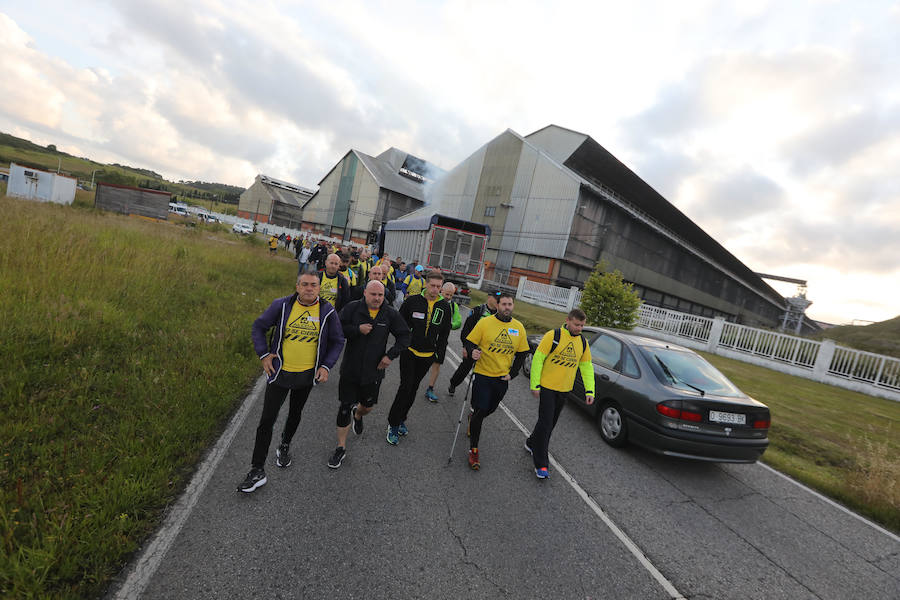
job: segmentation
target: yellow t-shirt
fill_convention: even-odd
[[[477,345],[482,353],[475,365],[474,373],[492,377],[500,377],[509,374],[516,353],[529,350],[526,331],[521,322],[513,318],[507,324],[493,316],[480,319],[469,334],[467,340]]]
[[[546,356],[540,376],[540,385],[551,390],[562,392],[572,391],[576,374],[580,363],[591,362],[590,347],[583,343],[581,339],[571,335],[566,328],[562,326],[559,342],[555,350],[550,355],[554,333],[554,329],[545,334],[536,350]]]
[[[404,282],[407,286],[406,290],[406,294],[410,296],[415,295],[421,293],[424,286],[424,278],[422,277],[417,278],[411,275],[410,275],[405,278]]]
[[[328,277],[323,271],[320,286],[320,292],[319,297],[333,305],[334,307],[338,292],[338,274],[333,278]]]
[[[269,238],[269,246],[272,250],[273,249],[277,248],[278,239],[274,236]]]
[[[425,328],[426,336],[430,325],[434,306],[441,298],[440,296],[434,300],[428,301],[428,311],[426,317],[426,330]],[[409,351],[416,356],[424,358],[430,357],[434,355],[434,351],[428,352],[423,352],[415,350],[410,346]]]
[[[283,343],[284,371],[293,372],[305,371],[315,367],[316,355],[320,329],[319,314],[319,302],[307,307],[295,301],[292,307],[285,332]]]
[[[370,318],[375,319],[379,311],[379,309],[368,309],[368,310],[370,317]]]

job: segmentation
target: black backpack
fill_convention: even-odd
[[[561,328],[555,328],[554,331],[554,335],[552,343],[551,348],[547,356],[549,357],[555,350],[559,343],[561,336]],[[579,333],[579,338],[581,339],[583,348],[582,351],[584,353],[587,347],[587,343],[584,337]]]

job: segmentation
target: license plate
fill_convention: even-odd
[[[746,415],[744,414],[715,411],[711,410],[709,413],[709,420],[713,422],[733,424],[738,424],[742,425],[746,424]]]

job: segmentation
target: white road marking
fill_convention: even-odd
[[[900,542],[900,537],[888,530],[871,521],[829,498],[819,493],[803,484],[767,465],[760,462],[756,462],[759,466],[803,489],[819,499],[857,519],[889,537],[895,541]]]
[[[549,459],[555,473],[564,478],[588,506],[604,523],[669,595],[674,600],[684,600],[685,598],[665,576],[654,566],[642,551],[608,516],[603,510],[577,482],[558,462],[550,453]],[[529,431],[507,407],[501,402],[500,407],[510,419],[526,436],[530,435]],[[450,347],[445,351],[454,359],[458,365],[461,359]]]
[[[266,380],[261,375],[253,389],[243,402],[226,429],[199,467],[188,486],[168,513],[162,526],[133,565],[125,581],[113,596],[115,600],[135,599],[140,598],[168,550],[175,540],[221,460],[225,455],[234,437],[243,424],[253,404],[253,400],[261,394]]]

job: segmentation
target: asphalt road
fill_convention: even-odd
[[[274,466],[274,441],[266,468],[269,483],[250,495],[235,491],[247,471],[262,403],[261,384],[251,396],[243,422],[212,451],[204,481],[192,484],[180,502],[178,525],[167,525],[110,591],[110,596],[169,599],[228,598],[625,598],[900,599],[900,541],[760,465],[718,465],[659,457],[634,447],[618,451],[602,443],[594,423],[573,404],[564,410],[551,441],[551,452],[564,471],[552,468],[549,481],[537,481],[518,426],[501,409],[485,421],[480,447],[483,468],[476,473],[467,468],[464,422],[452,462],[447,460],[464,393],[461,387],[454,400],[446,397],[447,382],[456,362],[451,354],[438,382],[441,402],[431,403],[419,396],[407,422],[410,432],[396,448],[385,443],[386,417],[398,383],[398,365],[391,365],[376,411],[366,417],[364,434],[348,438],[348,454],[340,470],[325,465],[336,444],[337,368],[330,382],[313,390],[292,446],[294,464],[285,470]],[[522,375],[511,383],[504,405],[527,429],[533,427],[537,409]],[[277,441],[287,410],[284,406],[273,438]],[[453,334],[450,347],[459,355],[458,334]],[[573,487],[562,471],[578,482]]]

